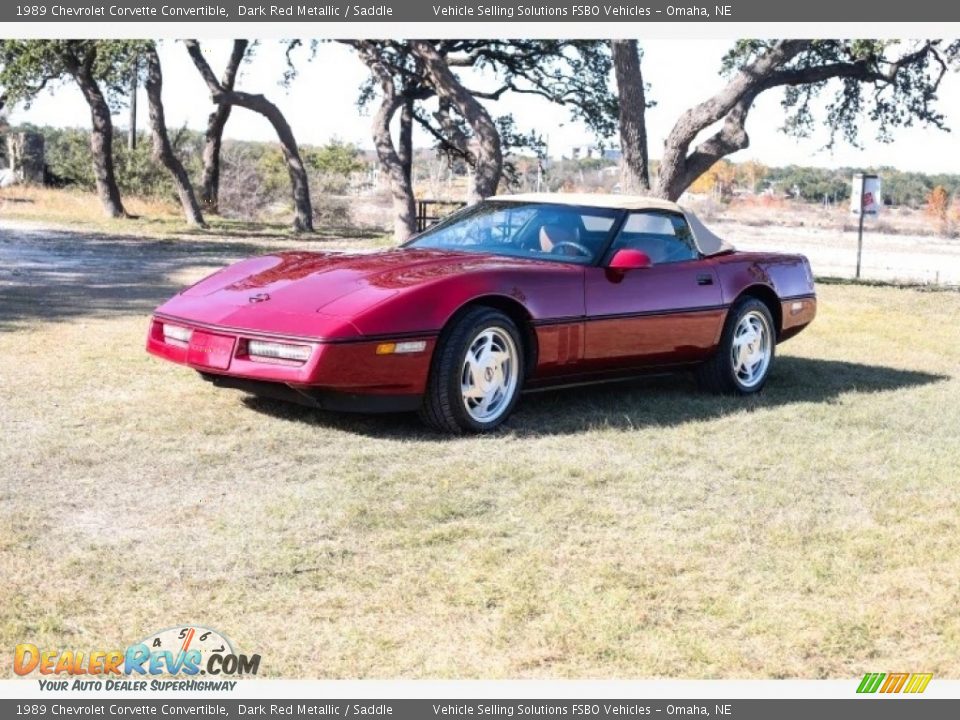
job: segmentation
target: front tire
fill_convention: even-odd
[[[434,356],[420,417],[428,425],[440,431],[457,434],[467,432],[486,432],[499,426],[513,410],[522,389],[524,366],[523,349],[518,328],[508,316],[494,309],[479,306],[468,310],[442,335]]]
[[[697,378],[702,388],[720,394],[748,395],[759,392],[765,384],[773,364],[776,341],[773,319],[770,310],[764,302],[752,297],[744,297],[732,307],[724,327],[719,346],[714,356],[698,369]]]

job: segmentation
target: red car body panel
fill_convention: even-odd
[[[472,303],[486,303],[511,312],[528,335],[528,388],[700,362],[716,349],[729,306],[746,291],[769,302],[782,340],[797,333],[813,319],[816,309],[813,281],[806,258],[796,255],[733,252],[689,261],[626,271],[561,262],[463,252],[403,248],[371,254],[291,252],[244,260],[204,279],[158,307],[146,341],[149,353],[193,368],[219,384],[262,391],[273,388],[332,407],[352,408],[352,400],[392,399],[382,409],[414,409],[426,387],[434,348],[442,331],[459,310]],[[252,357],[245,351],[250,340],[273,340],[311,347],[309,360],[269,362]],[[422,351],[405,354],[377,354],[382,343],[421,340],[426,344]],[[189,342],[177,343],[163,337],[164,322],[194,330]],[[380,409],[375,403],[359,403],[358,409]]]

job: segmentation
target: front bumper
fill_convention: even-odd
[[[234,389],[259,397],[267,398],[330,411],[370,413],[406,412],[418,410],[422,403],[422,394],[364,393],[352,393],[311,386],[293,386],[281,383],[255,380],[226,375],[216,375],[201,371],[201,376],[216,387]]]
[[[233,328],[213,326],[175,317],[155,315],[151,321],[145,348],[150,354],[194,369],[218,386],[242,389],[255,394],[266,395],[331,409],[355,409],[374,412],[382,404],[383,410],[416,408],[425,389],[436,337],[422,336],[402,340],[423,340],[425,344],[423,351],[400,354],[377,354],[378,346],[399,338],[367,338],[345,341],[326,341],[301,337],[275,336]],[[251,340],[287,343],[310,347],[309,357],[305,361],[279,360],[252,357],[246,350]],[[190,341],[180,342],[163,337],[164,322],[190,330]],[[376,401],[377,396],[393,399],[389,402]]]
[[[781,330],[777,341],[782,342],[796,335],[808,326],[816,316],[817,308],[817,299],[815,295],[811,294],[784,299],[781,303]]]

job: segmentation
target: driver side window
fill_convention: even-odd
[[[610,257],[618,250],[627,248],[641,251],[647,254],[654,265],[679,262],[695,259],[699,256],[689,226],[683,217],[675,214],[651,211],[631,213],[618,234],[611,248]]]

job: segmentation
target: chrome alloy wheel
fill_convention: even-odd
[[[764,315],[756,311],[749,311],[741,317],[735,330],[731,349],[733,370],[737,381],[746,389],[752,388],[762,382],[768,370],[772,355],[773,340],[770,328]]]
[[[509,332],[499,327],[488,327],[480,332],[468,346],[461,374],[461,393],[466,411],[474,421],[488,423],[498,419],[510,405],[518,384],[517,349]]]

